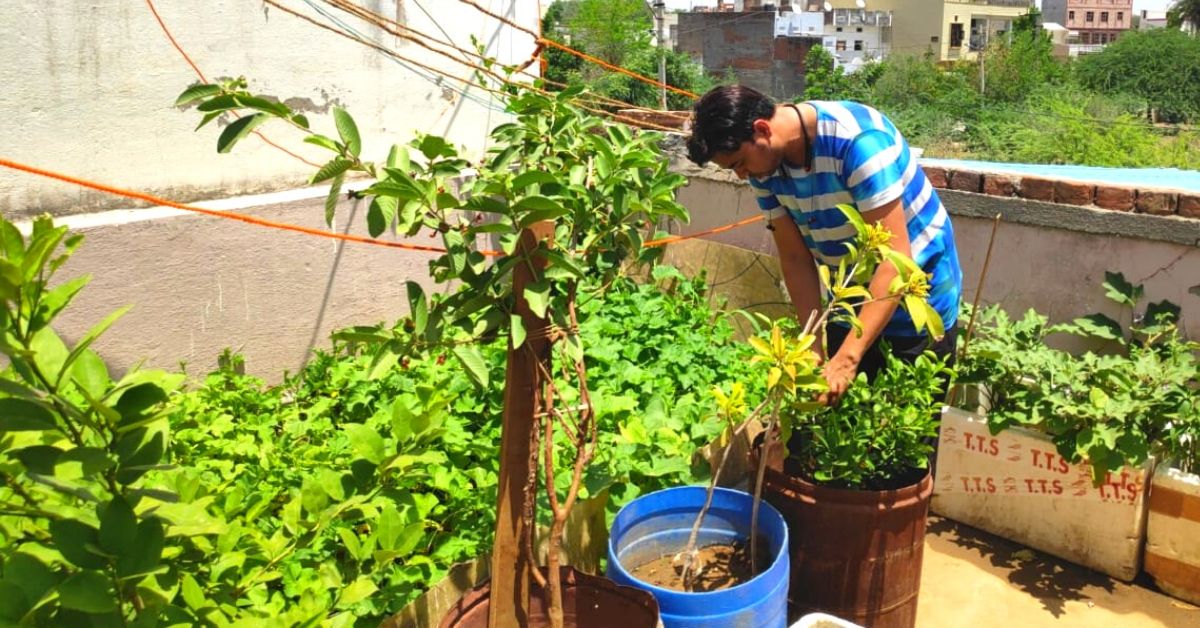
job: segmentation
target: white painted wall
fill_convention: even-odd
[[[175,97],[198,78],[170,44],[143,0],[8,0],[0,26],[0,130],[5,142],[0,154],[10,159],[183,201],[301,186],[312,168],[250,137],[230,155],[216,155],[215,144],[220,130],[215,124],[193,133],[200,115],[172,107]],[[506,117],[488,93],[473,88],[464,99],[461,82],[445,79],[438,85],[371,49],[314,26],[256,0],[156,0],[155,5],[177,40],[208,78],[246,75],[253,91],[297,100],[290,103],[307,113],[316,126],[332,134],[332,124],[323,114],[335,103],[348,108],[358,121],[368,157],[383,157],[392,142],[409,140],[416,130],[444,134],[476,155],[483,150],[486,132]],[[506,62],[524,62],[534,50],[534,39],[456,0],[363,0],[357,4],[443,39],[443,28],[460,47],[469,48],[472,34],[487,44],[489,53]],[[63,213],[131,205],[128,201],[0,168],[0,211],[7,215],[47,212]],[[469,79],[470,69],[369,26],[318,0],[280,0],[281,4],[330,23],[311,9],[308,1],[356,28],[372,41],[419,62]],[[479,4],[537,31],[537,0],[479,0]],[[262,128],[270,139],[315,161],[328,154],[304,143],[288,128],[267,125]]]

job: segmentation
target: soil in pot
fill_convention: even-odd
[[[698,576],[693,579],[692,588],[685,588],[682,576],[682,566],[676,563],[674,554],[661,557],[633,568],[630,573],[639,580],[652,585],[677,591],[690,592],[707,592],[727,589],[748,582],[768,567],[764,558],[769,552],[767,545],[760,539],[758,544],[760,563],[758,572],[752,571],[750,553],[746,542],[710,545],[699,549],[699,562],[703,567]]]

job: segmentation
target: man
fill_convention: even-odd
[[[950,218],[902,136],[888,119],[869,106],[851,102],[810,102],[775,105],[769,97],[745,86],[722,86],[709,91],[695,104],[688,146],[689,158],[699,165],[711,161],[750,181],[777,244],[785,284],[801,322],[821,306],[821,292],[816,263],[835,269],[855,231],[837,205],[854,205],[865,221],[883,224],[892,234],[891,247],[911,257],[930,277],[929,303],[941,316],[947,332],[940,341],[917,331],[909,316],[894,299],[875,300],[861,307],[858,313],[863,329],[861,335],[850,333],[850,328],[832,324],[825,328],[828,356],[822,369],[830,389],[823,402],[837,404],[859,371],[871,378],[885,364],[879,341],[885,339],[892,353],[911,362],[927,348],[942,356],[954,354],[961,286],[961,275]],[[880,265],[868,287],[873,296],[885,296],[897,270],[889,262]]]

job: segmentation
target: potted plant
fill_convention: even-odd
[[[242,78],[213,85],[194,85],[181,95],[177,104],[197,103],[207,122],[230,110],[245,113],[222,131],[217,147],[224,153],[259,124],[274,118],[305,132],[305,141],[334,153],[312,178],[311,183],[331,182],[325,217],[331,222],[347,173],[366,177],[366,187],[350,194],[370,200],[366,223],[372,237],[391,231],[409,237],[424,229],[440,236],[444,250],[429,263],[433,281],[447,286],[446,293],[428,298],[416,282],[408,282],[411,316],[405,327],[388,334],[372,330],[359,339],[375,346],[378,368],[387,368],[416,346],[445,345],[473,377],[487,377],[476,342],[507,337],[509,350],[498,520],[519,538],[513,545],[499,539],[493,553],[492,586],[501,583],[504,601],[530,591],[503,620],[540,625],[653,625],[658,621],[655,601],[644,593],[560,566],[560,548],[566,519],[581,493],[583,473],[596,448],[597,434],[594,410],[590,401],[576,314],[578,301],[604,289],[630,259],[649,260],[655,252],[641,246],[661,218],[687,219],[686,211],[675,201],[674,192],[686,179],[668,172],[654,133],[633,134],[622,126],[610,126],[570,104],[581,92],[572,88],[554,95],[533,87],[505,86],[508,108],[515,118],[493,129],[488,157],[471,165],[443,138],[425,134],[406,146],[394,146],[384,163],[365,161],[356,124],[345,110],[333,109],[337,138],[312,132],[307,119],[277,101],[250,94]],[[446,626],[482,625],[500,612],[488,585],[465,596],[442,624]],[[537,568],[532,533],[536,519],[534,492],[539,482],[545,487],[551,519],[545,568]],[[513,481],[520,490],[516,500],[504,499]],[[522,470],[519,475],[507,471],[510,461]]]
[[[625,506],[613,522],[609,544],[609,574],[615,581],[633,584],[654,592],[661,606],[664,625],[730,625],[783,626],[786,622],[788,589],[783,583],[790,580],[793,598],[797,593],[796,573],[809,568],[797,562],[797,550],[806,547],[807,528],[798,525],[788,502],[772,496],[782,493],[776,473],[767,469],[765,457],[758,464],[754,495],[716,487],[728,456],[728,447],[717,464],[707,490],[687,486],[649,494]],[[822,411],[815,398],[826,389],[816,348],[817,332],[831,318],[859,326],[854,307],[871,298],[864,285],[881,262],[893,263],[899,272],[887,298],[898,298],[919,324],[938,336],[942,323],[923,298],[927,290],[927,277],[910,259],[888,248],[889,234],[880,226],[866,224],[851,207],[843,207],[859,235],[835,273],[820,272],[821,280],[830,297],[820,314],[814,313],[799,331],[776,321],[766,338],[751,338],[767,393],[749,414],[741,384],[714,391],[730,438],[755,421],[764,423],[768,448],[794,434],[831,443],[836,436],[823,428],[843,429],[827,421],[836,414]],[[821,473],[843,474],[834,457],[811,448],[812,462],[823,467]],[[918,382],[910,395],[931,404],[936,395],[928,382]],[[910,444],[913,464],[923,464],[931,445],[918,441]],[[918,363],[932,379],[942,372],[941,366],[924,359]],[[917,424],[932,425],[932,407],[919,407],[926,415]],[[760,492],[766,486],[768,505],[760,509]],[[915,430],[923,437],[933,436],[932,428]]]
[[[983,417],[948,409],[943,426],[934,509],[939,513],[1128,581],[1139,573],[1146,522],[1146,495],[1155,457],[1163,457],[1171,425],[1177,425],[1194,393],[1194,347],[1180,338],[1173,322],[1178,309],[1166,302],[1152,303],[1135,316],[1144,292],[1117,273],[1108,273],[1104,284],[1108,297],[1127,309],[1128,328],[1100,313],[1066,324],[1050,325],[1045,317],[1031,311],[1014,321],[997,306],[979,312],[978,337],[961,362],[959,379],[980,384]],[[1104,345],[1105,353],[1090,351],[1074,354],[1048,346],[1048,335],[1067,332]]]

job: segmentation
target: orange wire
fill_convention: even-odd
[[[339,233],[268,220],[233,212],[208,209],[173,201],[149,194],[108,185],[28,165],[0,157],[0,166],[115,195],[215,217],[235,220],[254,225],[358,243],[433,253],[446,253],[444,248],[387,241]],[[670,236],[645,242],[644,246],[655,247],[727,231],[762,220],[761,215],[693,234]],[[491,250],[479,250],[481,254],[491,257],[503,256],[503,252]]]
[[[0,166],[41,176],[111,194],[139,200],[158,205],[180,209],[216,217],[230,219],[261,226],[347,241],[410,250],[439,253],[447,252],[442,248],[386,241],[277,222],[228,211],[214,210],[176,202],[149,194],[107,185],[43,169],[2,158],[0,158]],[[501,256],[501,251],[479,251],[485,255],[492,256]]]
[[[165,35],[173,46],[193,70],[203,83],[209,83],[207,78],[173,36],[171,32],[157,11],[155,6],[151,0],[146,0],[147,5]],[[319,168],[320,164],[314,163],[295,153],[273,142],[258,130],[252,132],[269,145],[310,166]],[[233,112],[234,116],[240,118],[237,114]]]

